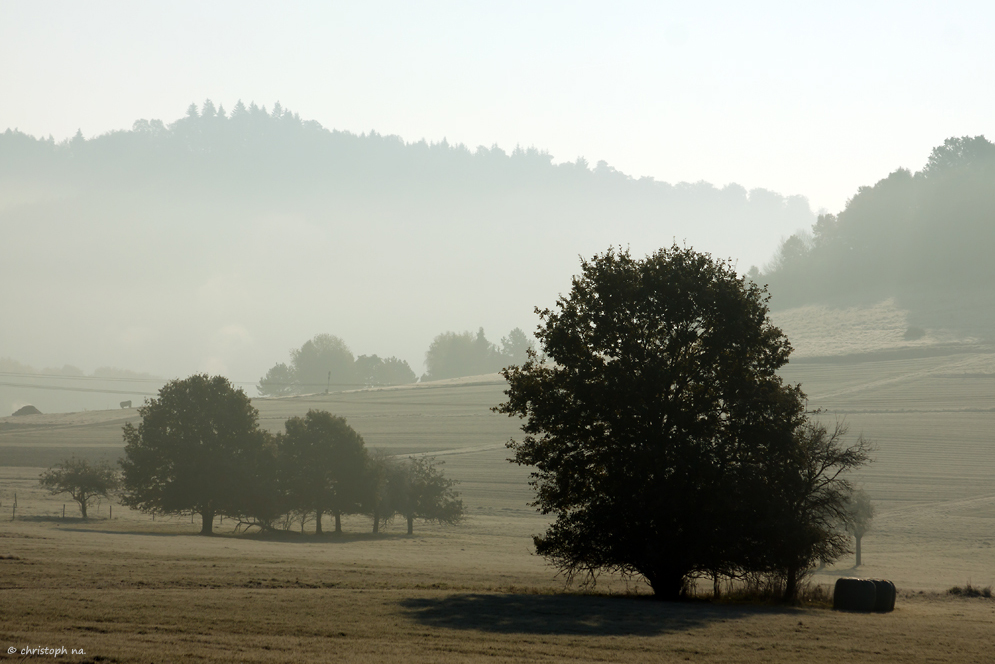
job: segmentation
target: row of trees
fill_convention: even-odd
[[[640,260],[613,250],[582,263],[582,274],[574,278],[570,293],[540,315],[543,322],[536,334],[544,357],[531,350],[524,365],[506,368],[507,400],[495,410],[522,418],[524,437],[509,444],[516,463],[534,467],[535,507],[556,518],[546,533],[535,537],[535,548],[570,577],[580,574],[594,579],[602,570],[645,577],[659,598],[681,598],[697,577],[769,575],[782,582],[786,599],[795,597],[800,579],[817,564],[833,562],[849,550],[848,528],[857,525],[853,515],[854,486],[848,475],[869,461],[869,445],[861,438],[847,445],[844,425],[828,428],[810,416],[800,385],[785,385],[776,371],[787,362],[792,348],[783,333],[769,322],[766,291],[736,274],[733,265],[676,245]]]
[[[272,367],[256,386],[262,396],[280,396],[371,387],[409,384],[416,381],[416,376],[406,361],[394,357],[382,358],[376,355],[362,355],[356,358],[341,338],[327,334],[318,334],[299,348],[290,350],[290,364],[279,363]]]
[[[417,379],[407,362],[394,357],[382,358],[376,355],[355,357],[341,338],[327,334],[318,334],[299,348],[290,350],[290,364],[277,363],[260,380],[256,388],[262,396],[278,396],[415,383]],[[421,380],[435,380],[497,372],[503,367],[524,362],[531,343],[520,328],[513,329],[498,345],[490,342],[481,327],[476,334],[467,331],[462,333],[446,332],[435,337],[426,354],[426,371]]]
[[[258,427],[258,414],[242,391],[234,389],[226,378],[198,375],[168,383],[139,410],[143,421],[136,427],[129,423],[124,427],[125,451],[121,474],[108,465],[91,465],[85,460],[71,459],[41,474],[40,483],[54,493],[69,492],[86,519],[88,504],[121,488],[121,503],[152,514],[200,513],[203,534],[210,534],[215,516],[229,516],[248,526],[271,530],[314,521],[316,534],[322,534],[323,516],[333,515],[335,531],[340,533],[343,514],[366,514],[373,518],[373,533],[399,515],[406,520],[408,533],[412,533],[415,518],[455,524],[463,518],[464,506],[453,486],[457,483],[444,475],[431,458],[417,457],[401,461],[383,452],[367,450],[361,436],[342,418],[327,412],[311,410],[304,416],[287,419],[284,431],[273,436]]]

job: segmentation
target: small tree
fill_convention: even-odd
[[[870,528],[875,512],[870,496],[862,489],[857,489],[853,493],[846,510],[846,527],[848,531],[855,538],[855,568],[862,565],[861,553],[861,542],[862,538]]]
[[[849,523],[854,488],[847,475],[870,461],[871,446],[860,436],[851,446],[844,443],[847,426],[838,421],[832,430],[820,423],[808,421],[799,426],[787,449],[777,455],[778,462],[771,464],[766,474],[770,481],[762,490],[767,499],[766,513],[775,516],[767,521],[770,527],[759,541],[763,550],[758,552],[762,557],[768,554],[772,563],[771,570],[784,579],[784,600],[795,600],[800,579],[818,562],[831,563],[849,552],[849,539],[841,525]],[[762,562],[753,566],[763,568]]]
[[[120,485],[118,471],[105,463],[92,466],[87,460],[74,457],[50,468],[40,475],[39,483],[53,495],[67,493],[79,504],[82,518],[88,518],[87,507],[101,497],[105,498]]]
[[[372,533],[379,533],[381,526],[391,522],[396,513],[395,502],[391,493],[392,489],[403,484],[405,468],[384,450],[377,449],[368,455],[364,486],[363,511],[372,517]]]
[[[297,393],[297,384],[293,370],[283,363],[278,363],[271,368],[264,377],[261,378],[257,387],[259,394],[263,396],[285,396]]]
[[[528,358],[528,350],[534,346],[526,335],[521,329],[516,327],[509,332],[508,336],[501,339],[501,352],[504,357],[507,364],[519,365],[523,364]]]
[[[446,524],[457,524],[465,517],[465,507],[454,487],[459,482],[445,477],[443,472],[436,466],[435,459],[430,457],[412,457],[401,467],[399,472],[392,474],[391,499],[391,509],[406,518],[408,535],[413,534],[413,523],[416,518]]]

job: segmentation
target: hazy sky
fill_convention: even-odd
[[[951,135],[995,134],[995,61],[990,48],[995,2],[836,2],[832,3],[766,2],[355,2],[58,2],[0,0],[0,126],[61,139],[81,129],[86,137],[128,126],[137,118],[177,119],[189,104],[209,98],[229,109],[239,99],[272,107],[274,100],[330,128],[397,134],[410,141],[447,139],[469,145],[534,146],[548,150],[557,161],[602,159],[626,173],[674,182],[705,180],[720,186],[730,182],[808,196],[814,209],[838,210],[860,185],[871,184],[898,166],[921,168],[932,147]]]

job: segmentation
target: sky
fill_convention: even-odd
[[[137,118],[177,119],[190,103],[210,99],[230,109],[238,99],[271,107],[276,102],[331,129],[401,135],[404,140],[544,148],[558,161],[603,161],[628,174],[673,182],[734,183],[808,197],[813,210],[839,211],[860,186],[872,184],[898,167],[921,168],[933,147],[949,136],[995,134],[995,62],[989,47],[995,4],[978,2],[663,2],[281,2],[64,2],[0,0],[0,127],[63,139],[80,130],[88,137],[131,126]]]
[[[921,169],[932,149],[951,136],[995,135],[995,61],[989,44],[995,23],[995,3],[947,2],[523,2],[148,2],[0,0],[0,127],[63,140],[80,131],[87,137],[130,127],[139,118],[173,121],[208,98],[230,110],[239,99],[272,108],[275,102],[331,129],[397,135],[408,141],[544,149],[558,162],[605,162],[626,174],[674,183],[703,181],[807,197],[813,211],[839,212],[860,186],[871,185],[899,167]],[[228,372],[234,379],[250,381],[317,332],[343,335],[355,353],[398,354],[419,372],[431,336],[443,330],[474,330],[482,324],[494,342],[514,325],[533,330],[532,305],[550,300],[566,286],[578,254],[616,242],[651,252],[659,235],[713,250],[737,240],[713,228],[694,228],[699,237],[669,235],[654,227],[641,236],[625,236],[608,227],[597,237],[570,237],[552,268],[560,281],[532,279],[527,273],[516,292],[497,280],[477,308],[453,305],[458,295],[436,302],[419,329],[381,338],[348,321],[300,317],[290,328],[246,318],[286,300],[284,292],[273,292],[265,307],[238,294],[244,283],[236,269],[212,275],[192,299],[170,294],[179,303],[169,315],[190,339],[172,343],[175,356],[152,356],[148,347],[171,345],[144,338],[130,357],[105,329],[76,320],[77,330],[22,316],[0,331],[0,353],[38,367],[73,364],[90,370],[107,365],[171,376],[197,370]],[[70,297],[69,279],[54,284],[49,315],[63,318],[90,300]],[[741,256],[744,265],[762,264],[791,229],[749,228],[770,249]],[[18,288],[8,272],[0,299],[4,311],[34,291]],[[406,306],[421,306],[389,283],[380,288]],[[147,322],[161,337],[173,339],[170,328]],[[214,293],[226,306],[203,305]],[[16,237],[18,229],[0,229],[0,237]]]

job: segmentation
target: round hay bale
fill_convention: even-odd
[[[874,611],[876,598],[876,588],[874,582],[869,580],[856,578],[848,578],[844,577],[837,580],[834,588],[833,605],[834,610],[869,612]]]
[[[871,580],[875,584],[876,594],[873,611],[877,612],[890,612],[894,610],[897,592],[894,583],[888,580],[878,579]]]

